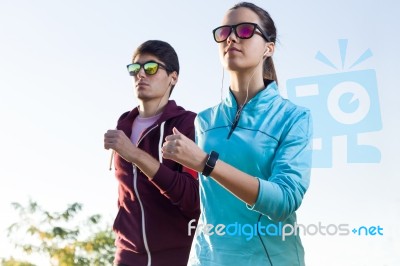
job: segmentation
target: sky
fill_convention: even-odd
[[[171,97],[187,109],[197,112],[219,103],[221,96],[222,69],[217,48],[210,31],[220,25],[224,13],[237,1],[159,1],[97,1],[0,0],[0,138],[1,142],[0,167],[0,257],[6,257],[14,253],[6,237],[5,228],[19,218],[11,207],[11,202],[26,203],[30,198],[49,210],[62,211],[69,203],[82,202],[87,214],[100,213],[110,225],[116,213],[117,199],[117,184],[112,171],[108,170],[110,152],[103,149],[103,135],[109,129],[113,129],[120,114],[136,107],[131,78],[125,70],[134,49],[148,39],[159,39],[169,42],[177,51],[181,67],[179,80]],[[270,12],[277,26],[279,39],[274,56],[281,94],[289,98],[289,81],[299,82],[306,77],[316,80],[333,81],[348,72],[353,80],[358,78],[354,72],[373,73],[370,90],[375,89],[375,94],[370,97],[370,106],[376,106],[376,116],[367,121],[381,125],[359,132],[357,143],[375,146],[380,152],[380,160],[373,162],[349,163],[349,135],[333,133],[331,167],[313,168],[310,187],[298,212],[298,223],[309,225],[335,226],[346,224],[351,228],[383,227],[383,235],[336,235],[310,234],[302,237],[306,253],[306,265],[400,265],[400,236],[398,225],[400,207],[398,163],[399,135],[398,119],[399,111],[396,69],[400,58],[398,28],[400,24],[396,11],[400,9],[400,3],[388,0],[379,2],[356,0],[318,1],[314,0],[296,1],[253,1]],[[321,99],[321,109],[313,109],[318,129],[330,128],[318,117],[325,107]],[[372,55],[354,68],[349,67],[368,49]],[[336,68],[331,67],[316,58],[317,51],[323,54]],[[346,40],[346,54],[339,47],[339,40]],[[225,72],[224,95],[228,88],[229,81]]]

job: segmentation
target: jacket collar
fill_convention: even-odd
[[[264,83],[266,87],[260,91],[251,99],[246,103],[245,108],[248,109],[252,109],[259,108],[261,107],[270,105],[272,100],[276,97],[275,96],[279,95],[278,87],[275,81],[267,80],[265,78]],[[237,109],[238,107],[236,99],[234,95],[230,89],[229,90],[229,95],[225,98],[224,103],[227,107]]]

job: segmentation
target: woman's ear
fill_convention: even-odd
[[[275,44],[273,42],[269,42],[265,44],[265,51],[263,56],[264,58],[269,57],[271,57],[273,55],[275,47]]]

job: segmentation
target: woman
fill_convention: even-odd
[[[310,114],[307,109],[299,107],[284,99],[278,93],[277,80],[272,60],[276,39],[276,29],[273,21],[266,11],[251,3],[238,3],[226,13],[221,26],[213,31],[215,41],[219,43],[219,50],[222,63],[230,75],[230,94],[223,102],[198,114],[195,121],[197,145],[174,128],[174,134],[167,137],[163,147],[163,158],[171,159],[199,172],[201,205],[201,213],[197,233],[191,249],[190,265],[304,265],[304,251],[297,230],[295,212],[298,208],[309,185],[311,165],[311,147],[312,131]],[[188,224],[189,233],[193,233],[195,227]]]

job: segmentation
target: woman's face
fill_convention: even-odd
[[[258,65],[261,69],[264,54],[267,49],[267,42],[258,34],[254,34],[250,39],[241,39],[237,37],[233,31],[232,31],[229,37],[224,41],[219,44],[220,59],[225,68],[232,71],[241,71],[252,70]],[[241,7],[233,10],[229,10],[222,21],[222,25],[234,25],[245,22],[257,23],[261,28],[258,15],[248,8]]]

